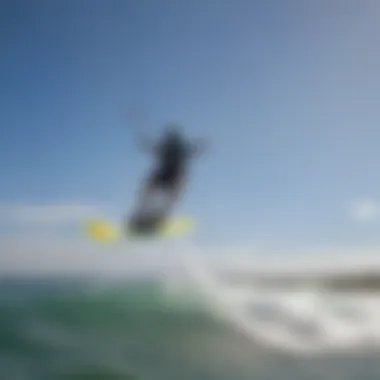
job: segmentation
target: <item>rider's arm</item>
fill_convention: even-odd
[[[194,158],[194,156],[198,156],[204,153],[208,150],[209,146],[209,141],[205,139],[200,139],[193,142],[190,147],[190,153]]]
[[[152,140],[145,136],[141,135],[140,135],[138,139],[138,145],[142,151],[147,152],[145,153],[155,154],[157,149],[156,145]]]

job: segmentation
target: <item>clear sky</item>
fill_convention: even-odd
[[[60,217],[76,226],[88,208],[99,208],[98,214],[119,217],[131,208],[138,185],[149,167],[149,160],[134,147],[134,132],[142,128],[156,137],[165,121],[181,122],[190,137],[211,137],[213,149],[194,164],[188,191],[178,211],[195,217],[202,226],[197,241],[210,247],[240,246],[287,251],[300,247],[349,246],[378,246],[380,242],[377,202],[380,196],[379,145],[380,53],[378,48],[380,6],[377,1],[321,0],[269,0],[265,1],[239,0],[81,1],[3,0],[0,13],[0,199],[3,209],[1,222],[2,236],[8,238],[28,229],[14,224],[36,219],[34,224]]]

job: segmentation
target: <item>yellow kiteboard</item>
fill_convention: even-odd
[[[127,226],[118,225],[115,223],[101,219],[93,220],[89,220],[84,224],[85,234],[91,239],[100,243],[109,244],[121,242],[123,239],[132,240],[141,240],[153,238],[173,239],[190,234],[195,231],[195,222],[191,219],[186,217],[170,218],[166,221],[162,222],[156,231],[150,233],[142,234],[131,231]]]

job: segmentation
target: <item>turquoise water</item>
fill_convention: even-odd
[[[368,380],[380,378],[380,364],[378,353],[358,352],[301,358],[288,353],[280,353],[264,347],[216,319],[202,303],[185,295],[168,295],[158,283],[138,281],[99,282],[91,280],[33,280],[3,279],[0,284],[0,378],[8,380],[29,379],[47,380],[62,379],[110,379],[219,380],[320,379],[355,379]]]

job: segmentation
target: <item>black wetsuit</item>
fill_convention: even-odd
[[[171,187],[175,185],[179,179],[183,178],[186,172],[187,164],[190,154],[190,148],[187,142],[179,138],[174,138],[166,140],[158,149],[158,166],[153,174],[153,180],[156,185],[164,187]]]

